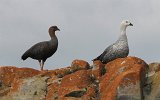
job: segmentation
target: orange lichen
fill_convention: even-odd
[[[81,69],[89,69],[90,68],[89,63],[83,60],[74,60],[71,65],[71,66],[78,67]]]
[[[34,69],[28,68],[20,68],[9,66],[3,66],[5,67],[0,67],[0,79],[3,83],[4,84],[10,86],[14,79],[15,78],[25,78],[34,76],[39,74],[41,72],[39,71]]]
[[[19,89],[19,88],[23,83],[21,79],[24,79],[30,77],[37,76],[35,75],[42,76],[47,76],[48,79],[45,81],[47,84],[47,93],[45,99],[48,100],[58,99],[59,100],[74,100],[79,99],[90,100],[94,99],[109,100],[113,100],[116,98],[117,92],[119,87],[123,88],[131,85],[142,84],[144,84],[145,78],[146,70],[148,66],[144,61],[138,58],[134,57],[127,57],[125,58],[119,58],[106,64],[103,64],[99,61],[95,61],[93,62],[93,66],[90,66],[87,61],[81,60],[74,60],[71,65],[70,67],[60,68],[62,69],[49,70],[39,71],[34,69],[28,68],[20,68],[8,66],[0,67],[0,83],[1,81],[6,88],[0,88],[0,96],[10,95],[11,94]],[[70,96],[73,92],[77,93],[81,93],[83,94],[79,97],[74,97]],[[159,70],[160,66],[156,69]],[[140,87],[136,87],[140,89],[142,88]],[[92,69],[90,68],[93,67]]]
[[[117,87],[123,84],[124,86],[130,84],[136,84],[136,82],[142,80],[140,79],[145,77],[145,72],[142,76],[141,73],[145,71],[146,63],[141,60],[137,58],[133,57],[127,57],[129,58],[125,58],[117,59],[111,62],[106,65],[107,71],[106,75],[105,75],[100,83],[100,87],[101,97],[102,100],[106,100],[106,96],[107,98],[107,100],[114,100],[116,96],[116,91]],[[124,79],[127,78],[131,80],[132,81],[128,81]]]
[[[53,100],[54,97],[54,99],[58,98],[58,95],[59,85],[56,81],[55,83],[50,84],[48,87],[47,91],[46,100]]]
[[[104,64],[100,61],[94,61],[94,62],[93,66],[96,67],[92,69],[92,74],[96,77],[94,78],[99,79],[104,73],[105,75],[106,69],[104,68]]]
[[[81,70],[79,71],[78,71],[72,74],[68,75],[64,77],[63,77],[60,87],[58,97],[59,95],[59,99],[63,99],[65,95],[73,91],[78,91],[88,86],[91,82],[90,77],[90,73],[86,70]]]

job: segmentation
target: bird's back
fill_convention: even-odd
[[[127,43],[124,41],[120,41],[112,45],[111,50],[110,48],[109,52],[107,52],[104,56],[102,61],[106,63],[113,60],[117,58],[122,58],[128,56],[129,52],[128,43]]]
[[[108,62],[113,60],[119,58],[127,57],[129,53],[128,40],[127,41],[126,28],[129,26],[133,26],[133,25],[130,21],[126,20],[123,20],[120,25],[120,36],[117,41],[113,44],[111,45],[106,49],[105,50],[102,54],[93,60],[93,61],[98,60],[100,60],[104,63],[108,63]]]
[[[104,63],[108,63],[108,62],[113,60],[117,58],[120,58],[128,56],[129,52],[128,42],[127,41],[127,37],[125,36],[120,36],[118,40],[113,44],[106,48],[102,54],[93,60],[99,60],[103,62]]]
[[[22,57],[23,60],[27,59],[29,57],[34,58],[32,59],[43,60],[44,59],[45,60],[49,57],[53,55],[56,51],[58,47],[58,40],[57,39],[55,40],[50,39],[52,40],[48,41],[40,42],[34,45],[23,54]]]

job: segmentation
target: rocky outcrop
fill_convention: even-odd
[[[138,58],[134,57],[128,57],[124,58],[119,58],[106,64],[102,64],[100,61],[96,61],[90,66],[88,62],[81,60],[74,60],[69,67],[64,68],[60,69],[50,70],[39,71],[34,69],[28,68],[20,68],[8,66],[0,67],[0,100],[21,100],[23,97],[23,100],[156,100],[159,96],[160,92],[158,87],[160,86],[159,78],[159,64],[152,64],[149,66],[142,60]]]
[[[48,78],[48,77],[35,76],[33,77],[28,78],[17,80],[15,79],[12,84],[11,86],[12,86],[9,93],[8,92],[7,96],[4,96],[0,99],[5,100],[25,100],[23,99],[28,100],[41,100],[45,99],[47,93],[46,89],[47,91],[47,82],[46,82]]]
[[[146,100],[160,100],[160,63],[151,63],[150,65],[149,63],[149,67],[148,82],[148,86],[146,88]]]
[[[101,100],[106,100],[106,97],[108,98],[107,100],[112,100],[116,99],[121,100],[127,99],[128,100],[134,99],[132,100],[141,100],[144,98],[143,95],[143,90],[145,82],[145,77],[147,70],[146,70],[148,66],[147,65],[144,61],[136,58],[130,57],[126,58],[117,59],[114,61],[109,63],[105,66],[107,70],[106,74],[102,77],[104,77],[100,83]]]

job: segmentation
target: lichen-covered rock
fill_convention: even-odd
[[[34,76],[39,74],[40,72],[40,71],[30,68],[19,68],[11,66],[3,66],[5,67],[0,67],[0,79],[4,85],[10,86],[14,79],[17,78],[25,78]]]
[[[75,97],[79,98],[83,96],[87,90],[86,89],[89,84],[91,84],[90,72],[86,70],[81,70],[79,71],[78,71],[69,75],[68,75],[64,77],[63,77],[59,90],[58,96],[58,100],[64,100],[66,96],[67,97]]]
[[[50,84],[48,87],[47,91],[46,100],[58,100],[58,98],[59,86],[60,86],[58,82],[57,82]]]
[[[156,72],[160,71],[160,63],[153,63],[149,64],[149,69],[147,77],[153,76]]]
[[[150,72],[155,71],[156,72],[160,71],[160,63],[153,63],[149,64],[149,70]]]
[[[154,75],[150,77],[150,80],[152,80],[152,83],[150,84],[151,86],[151,90],[149,94],[145,96],[145,100],[160,100],[160,71],[154,74]]]
[[[90,67],[89,63],[83,60],[74,60],[71,65],[71,67],[72,65],[74,69],[75,67],[75,70],[80,69],[89,69]]]
[[[145,100],[160,100],[160,63],[153,63],[149,64],[150,69],[149,70],[148,81],[149,81],[147,85],[146,86],[145,92],[146,92],[145,96]]]
[[[100,98],[97,98],[98,96],[97,97],[98,93],[98,86],[96,84],[92,84],[90,85],[85,89],[87,89],[86,93],[82,96],[82,100],[98,100]]]
[[[159,90],[160,84],[160,67],[158,63],[156,64],[154,63],[150,64],[150,68],[143,60],[135,57],[128,57],[124,58],[119,58],[106,64],[103,64],[99,61],[94,61],[90,67],[89,63],[83,60],[74,60],[70,66],[64,68],[52,70],[48,70],[40,71],[29,68],[21,68],[5,66],[0,68],[0,100],[58,100],[154,100],[159,99],[160,89]]]
[[[95,77],[97,80],[103,75],[106,73],[105,65],[100,61],[94,61],[93,64],[92,68],[93,67],[92,69],[92,73]]]
[[[64,77],[64,76],[75,72],[79,70],[88,70],[90,67],[89,63],[83,60],[74,60],[71,64],[71,66],[59,69],[54,70],[55,74],[55,76],[56,74],[58,78],[60,78]]]
[[[0,97],[7,95],[11,88],[11,84],[13,83],[14,79],[19,79],[23,78],[32,77],[39,74],[40,72],[40,71],[30,68],[19,68],[11,66],[3,66],[1,67],[0,68]]]
[[[120,58],[106,64],[106,67],[107,71],[100,83],[100,88],[101,100],[116,100],[123,100],[120,98],[126,98],[127,100],[131,100],[129,99],[133,98],[133,100],[137,100],[136,99],[140,100],[144,98],[143,95],[143,87],[145,83],[146,77],[145,79],[146,74],[146,70],[148,66],[147,65],[144,61],[138,58],[132,57],[128,57],[126,58]]]
[[[14,79],[13,84],[12,82],[10,91],[7,96],[2,96],[4,97],[0,98],[2,100],[41,100],[45,99],[45,97],[47,93],[47,82],[46,82],[48,78],[49,77],[34,76],[34,77],[22,79]]]

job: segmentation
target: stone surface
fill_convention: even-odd
[[[90,67],[89,63],[83,60],[74,60],[69,67],[65,67],[60,69],[50,70],[39,71],[34,69],[28,68],[20,68],[9,66],[0,67],[0,100],[159,100],[160,98],[160,69],[160,63],[152,63],[148,65],[142,60],[138,58],[134,57],[127,57],[125,58],[119,58],[104,65],[99,61],[94,61]]]
[[[10,66],[6,66],[4,67],[0,67],[0,79],[3,83],[4,84],[8,86],[10,86],[14,79],[17,78],[25,78],[34,76],[39,74],[40,72],[40,71],[30,68],[19,68]]]
[[[155,71],[156,72],[160,71],[160,63],[153,63],[149,64],[149,68],[150,70],[149,69],[150,72]]]
[[[93,63],[92,74],[96,77],[94,78],[98,79],[103,75],[106,73],[105,65],[100,61],[94,61]]]
[[[45,99],[45,97],[47,93],[47,85],[46,80],[47,82],[48,77],[35,76],[33,77],[22,79],[14,79],[13,83],[11,84],[11,88],[9,94],[8,92],[7,96],[2,96],[4,97],[0,98],[2,100],[41,100]]]
[[[160,72],[159,67],[160,69],[160,63],[153,63],[149,64],[151,75],[150,74],[148,79],[149,81],[146,91],[147,89],[147,94],[145,96],[145,100],[160,100]],[[154,72],[154,73],[151,72],[155,71]]]
[[[75,67],[76,71],[78,69],[89,69],[90,67],[89,63],[83,60],[74,60],[71,65],[71,66]]]
[[[113,100],[123,98],[121,97],[128,99],[128,100],[131,98],[135,98],[140,100],[143,99],[143,86],[145,83],[145,77],[147,65],[144,61],[138,58],[134,57],[129,57],[125,58],[120,58],[106,64],[106,67],[107,71],[100,83],[100,88],[101,100],[106,100],[107,97],[107,100]]]
[[[83,92],[84,94],[87,90],[86,89],[89,84],[91,84],[90,72],[86,70],[82,70],[78,71],[72,74],[68,75],[64,77],[63,77],[59,90],[58,99],[60,100],[64,100],[66,96],[67,97],[81,97],[83,96]]]

